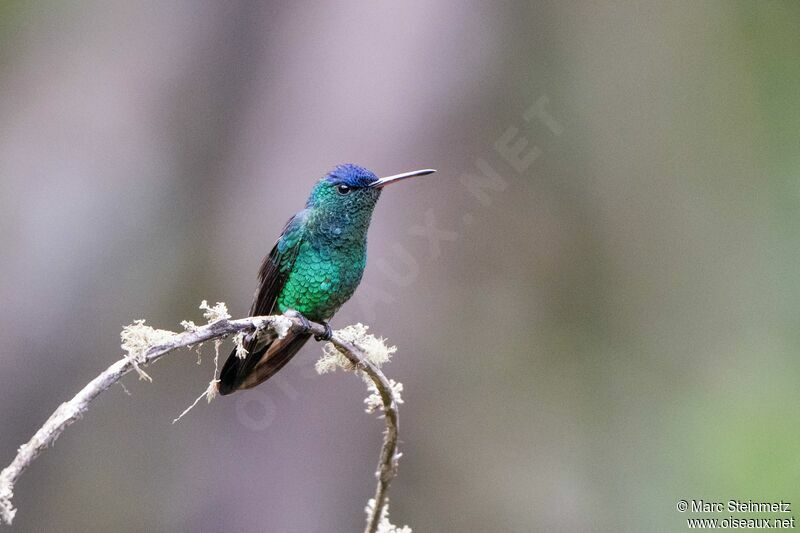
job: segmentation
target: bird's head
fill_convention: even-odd
[[[434,173],[432,169],[415,171],[383,178],[379,178],[372,172],[366,168],[349,163],[339,165],[332,170],[316,184],[309,198],[306,207],[311,208],[318,208],[348,212],[371,212],[380,196],[383,187],[389,184],[406,178]]]

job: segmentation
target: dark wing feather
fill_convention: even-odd
[[[237,389],[248,389],[254,387],[270,378],[288,363],[291,359],[302,347],[310,337],[310,334],[304,333],[296,333],[291,331],[282,339],[278,339],[269,345],[262,349],[261,353],[254,365],[246,374],[238,385]]]
[[[289,220],[276,244],[264,260],[259,271],[259,285],[254,297],[249,316],[259,316],[273,314],[276,310],[277,300],[293,267],[303,240],[303,225],[307,211],[301,211]],[[279,370],[299,349],[307,339],[297,339],[293,342],[285,342],[277,341],[275,347],[284,346],[287,350],[271,349],[271,345],[259,346],[256,337],[246,341],[244,346],[249,354],[243,359],[237,357],[235,350],[231,352],[220,374],[219,392],[224,395],[241,388],[248,388],[263,381]],[[255,370],[262,377],[250,376]],[[275,365],[271,364],[274,358]]]
[[[297,214],[288,221],[280,237],[271,251],[263,261],[258,274],[259,284],[250,309],[250,316],[257,316],[268,315],[274,312],[278,297],[292,269],[303,240],[303,230],[302,226],[307,212],[304,210]]]

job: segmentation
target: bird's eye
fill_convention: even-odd
[[[345,195],[351,192],[351,188],[345,184],[341,184],[337,186],[337,190],[339,194],[344,195]]]

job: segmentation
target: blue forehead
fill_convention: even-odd
[[[363,167],[353,164],[348,164],[337,165],[325,178],[328,181],[335,184],[344,184],[353,187],[365,187],[379,178],[374,173]]]

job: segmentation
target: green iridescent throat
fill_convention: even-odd
[[[380,194],[380,189],[361,189],[342,195],[325,180],[321,180],[313,190],[306,209],[296,216],[299,221],[297,229],[288,228],[284,236],[288,245],[294,244],[297,248],[297,255],[284,287],[277,299],[278,308],[282,313],[292,308],[314,321],[329,320],[352,295],[360,282],[366,263],[367,233],[372,213]]]

